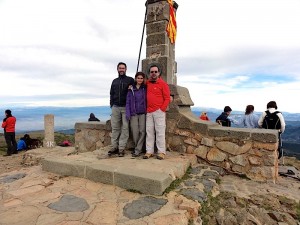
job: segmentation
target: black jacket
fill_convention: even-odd
[[[226,112],[222,112],[221,115],[216,118],[216,122],[223,126],[231,127],[231,122],[228,118],[228,116]]]
[[[110,92],[110,105],[111,107],[114,105],[121,107],[125,107],[126,105],[126,98],[128,90],[129,85],[133,85],[134,83],[134,79],[125,75],[118,75],[120,76],[112,81]]]

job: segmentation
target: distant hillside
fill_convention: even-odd
[[[17,133],[23,133],[35,131],[44,131],[44,114],[54,114],[55,118],[55,130],[65,134],[74,134],[74,126],[76,122],[80,122],[87,121],[91,112],[92,112],[102,121],[106,121],[110,119],[111,110],[109,106],[96,106],[92,107],[36,107],[12,108],[13,115],[17,117]],[[284,146],[290,154],[298,154],[300,151],[300,113],[289,113],[283,112],[287,124],[285,132],[282,137]],[[202,111],[206,111],[211,121],[215,121],[216,117],[223,111],[219,109],[195,107],[191,107],[192,111],[198,118]],[[236,119],[240,118],[245,113],[241,111],[232,111],[232,116]],[[257,116],[261,116],[261,112],[257,112]],[[3,113],[5,109],[0,108]],[[4,133],[1,129],[0,132]]]

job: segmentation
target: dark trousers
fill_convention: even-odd
[[[15,137],[15,132],[5,132],[5,134],[4,134],[7,146],[7,155],[10,155],[14,153],[17,153],[17,143]]]

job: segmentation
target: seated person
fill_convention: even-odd
[[[17,143],[17,150],[19,151],[23,150],[27,150],[27,147],[24,137],[20,138],[20,139]]]
[[[90,113],[90,117],[89,117],[88,121],[101,121],[96,117],[95,117],[94,113]]]
[[[210,119],[208,117],[206,112],[202,112],[199,118],[202,120],[210,121]]]
[[[227,106],[226,107],[225,105],[224,110],[221,114],[221,115],[216,118],[216,122],[223,126],[231,127],[231,123],[233,123],[237,124],[239,123],[228,116],[230,115],[232,111],[231,107]]]
[[[57,145],[63,147],[68,147],[72,145],[70,141],[66,140],[64,140],[61,144]]]

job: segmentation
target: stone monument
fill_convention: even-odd
[[[148,0],[146,3],[147,10],[146,19],[146,57],[142,62],[142,71],[148,74],[149,65],[154,63],[160,66],[162,78],[168,83],[173,100],[170,104],[167,113],[166,140],[167,150],[171,152],[180,152],[184,154],[195,154],[200,162],[204,162],[221,167],[227,171],[238,174],[245,175],[250,179],[262,181],[271,180],[274,182],[278,179],[278,160],[277,156],[278,138],[278,132],[274,130],[237,128],[231,127],[222,127],[213,121],[202,121],[196,115],[192,113],[191,108],[194,104],[190,97],[188,89],[177,85],[177,64],[175,60],[175,44],[174,40],[166,31],[171,17],[170,12],[173,14],[178,9],[178,4],[171,0]],[[87,123],[76,123],[75,126],[76,131],[75,140],[80,152],[91,151],[95,150],[101,146],[106,146],[110,144],[109,136],[111,135],[110,120],[105,123],[99,123],[95,124]]]
[[[44,115],[44,123],[45,137],[43,141],[43,146],[47,148],[51,148],[55,147],[54,134],[54,115],[52,114],[48,114]]]

